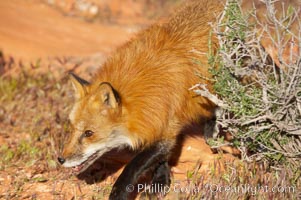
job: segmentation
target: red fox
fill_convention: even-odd
[[[75,91],[76,102],[69,116],[73,130],[71,138],[65,145],[60,162],[66,167],[72,167],[79,172],[87,168],[93,161],[104,153],[116,147],[128,146],[134,149],[140,149],[163,140],[172,142],[183,127],[202,118],[210,118],[215,105],[205,98],[198,97],[189,89],[195,84],[201,82],[210,86],[208,81],[201,80],[197,75],[209,77],[207,60],[208,44],[211,27],[209,22],[214,22],[224,6],[221,1],[203,0],[202,3],[191,4],[178,14],[171,18],[168,23],[162,25],[156,24],[138,34],[136,37],[118,49],[99,70],[90,83],[74,75],[71,78]],[[212,38],[212,44],[215,44],[216,39]]]
[[[164,24],[156,24],[136,35],[136,37],[119,48],[99,70],[90,83],[74,75],[71,78],[75,91],[76,102],[69,116],[73,130],[69,141],[65,143],[64,150],[58,160],[65,167],[70,167],[77,173],[82,172],[98,158],[114,148],[128,147],[141,151],[125,168],[113,187],[110,199],[127,199],[126,184],[135,184],[141,174],[147,170],[154,168],[158,171],[164,171],[167,162],[177,136],[184,127],[192,123],[198,123],[200,119],[211,118],[215,105],[206,98],[196,96],[189,88],[198,83],[207,84],[210,89],[210,82],[200,79],[197,74],[209,78],[207,56],[211,27],[209,22],[215,22],[217,16],[222,10],[224,6],[221,0],[203,0],[198,3],[190,4]],[[212,47],[216,47],[216,39],[212,37]]]

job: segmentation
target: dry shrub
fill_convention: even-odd
[[[212,65],[213,82],[216,95],[209,94],[204,85],[197,85],[194,89],[196,93],[207,97],[218,104],[221,108],[217,118],[217,126],[225,132],[230,132],[234,138],[230,143],[225,143],[239,149],[243,160],[250,161],[266,161],[274,167],[288,165],[295,169],[299,167],[301,159],[301,58],[300,52],[301,40],[300,11],[300,7],[286,6],[280,2],[277,6],[278,10],[275,9],[277,1],[265,0],[265,19],[259,19],[255,8],[246,15],[242,14],[240,2],[231,0],[227,2],[226,8],[219,18],[217,25],[214,25],[214,33],[217,34],[220,47],[217,56],[209,55],[209,61]],[[216,146],[225,145],[222,137],[218,136],[208,142]],[[261,45],[269,43],[268,47]]]

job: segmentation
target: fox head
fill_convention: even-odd
[[[122,125],[121,118],[122,110],[121,103],[121,99],[118,93],[110,83],[105,82],[94,85],[84,80],[73,74],[70,74],[71,81],[75,91],[75,98],[76,100],[69,116],[71,127],[71,135],[64,145],[63,151],[60,157],[58,157],[58,161],[65,167],[71,167],[75,173],[80,173],[86,169],[97,159],[105,153],[115,148],[125,146],[131,146],[131,141],[126,134],[127,132]]]

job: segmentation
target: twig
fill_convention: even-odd
[[[218,106],[222,108],[226,108],[229,106],[226,104],[215,95],[214,95],[207,89],[205,84],[197,84],[195,85],[188,90],[193,90],[196,94],[201,96],[204,97],[208,98],[208,99]],[[200,89],[195,89],[198,88]]]

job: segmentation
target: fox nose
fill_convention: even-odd
[[[65,162],[65,159],[61,157],[59,157],[57,158],[59,163],[62,164]]]

